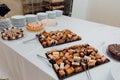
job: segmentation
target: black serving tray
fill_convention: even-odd
[[[79,74],[77,73],[81,73],[85,71],[85,70],[78,72],[72,73],[72,74],[61,78],[60,76],[59,78],[59,76],[55,70],[54,66],[53,65],[52,63],[52,69],[53,67],[54,71],[59,79],[59,80],[63,80],[63,79]],[[93,66],[95,67],[91,67],[88,69],[92,69],[104,64],[110,62],[110,61],[107,57],[107,59],[104,63],[97,65]],[[45,53],[46,56],[49,60],[47,53]]]
[[[51,47],[64,44],[77,41],[82,40],[82,37],[76,34],[76,35],[80,37],[79,39],[71,41],[66,41],[62,43],[57,44],[53,44],[49,46],[44,46],[41,44],[44,49],[45,48]],[[36,34],[36,36],[38,39],[40,43],[42,43],[40,40],[40,38],[41,34]],[[73,34],[75,32],[73,32],[70,30]]]

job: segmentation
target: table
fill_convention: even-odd
[[[28,43],[23,43],[23,41],[34,38],[36,33],[30,32],[28,32],[24,27],[25,34],[24,38],[19,39],[19,40],[12,41],[8,41],[2,40],[0,37],[0,70],[1,70],[7,74],[8,74],[9,78],[9,80],[58,80],[58,79],[54,71],[44,60],[37,57],[36,55],[39,54],[45,57],[45,55],[44,53],[49,50],[56,49],[62,49],[69,46],[77,44],[86,43],[88,43],[97,48],[101,54],[103,54],[108,57],[111,61],[110,62],[90,70],[92,77],[95,80],[112,80],[110,73],[110,70],[113,65],[120,65],[120,63],[109,57],[105,52],[105,50],[108,44],[113,43],[120,43],[120,28],[114,27],[108,25],[100,24],[96,23],[73,18],[65,16],[60,17],[56,18],[56,20],[58,23],[58,25],[54,27],[45,27],[45,30],[48,31],[56,30],[60,29],[61,30],[65,29],[69,29],[71,30],[82,37],[82,40],[71,43],[69,43],[53,47],[45,48],[43,48],[37,39],[32,41]],[[83,72],[76,75],[65,79],[66,80],[86,80],[86,76],[85,72]]]

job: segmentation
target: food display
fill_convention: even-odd
[[[44,31],[39,34],[37,34],[37,36],[40,42],[44,48],[47,47],[53,46],[56,45],[65,43],[69,42],[78,41],[76,40],[81,40],[81,36],[80,38],[78,35],[67,29],[61,31],[59,30],[48,32]]]
[[[11,27],[13,28],[8,28],[4,29],[1,33],[1,37],[5,40],[15,40],[23,37],[24,36],[23,31],[21,28],[15,27]]]
[[[43,29],[44,28],[42,24],[39,22],[31,22],[33,23],[28,23],[26,27],[28,29],[26,30],[33,31],[39,31]]]
[[[85,65],[86,65],[86,69],[88,69],[89,67],[89,69],[105,63],[109,62],[109,61],[105,56],[101,55],[100,54],[96,49],[88,44],[81,44],[73,46],[63,49],[64,50],[56,50],[48,51],[46,54],[47,57],[50,61],[50,59],[56,61],[54,62],[57,62],[52,64],[55,71],[58,77],[61,79],[65,78],[69,76],[75,75],[77,73],[85,71],[86,70],[82,67]]]
[[[120,60],[120,44],[110,44],[108,47],[108,53],[114,58],[118,60]]]

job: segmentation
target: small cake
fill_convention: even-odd
[[[60,67],[59,68],[58,64],[54,64],[54,67],[56,71],[58,71]]]
[[[75,70],[75,72],[79,72],[83,71],[83,69],[80,65],[80,67],[76,67]]]
[[[11,27],[13,28],[8,28],[4,29],[1,33],[2,36],[1,37],[5,40],[15,40],[23,37],[24,36],[23,31],[22,29],[15,27]]]
[[[101,60],[103,63],[105,62],[107,58],[104,56],[103,57],[102,55]]]
[[[60,65],[62,62],[63,64],[63,60],[61,59],[57,60],[56,63]]]
[[[74,61],[80,62],[80,59],[82,58],[75,56],[74,57]]]
[[[97,51],[96,50],[96,49],[88,44],[78,44],[80,45],[76,45],[69,47],[65,48],[61,50],[55,50],[57,49],[49,51],[46,54],[47,58],[50,59],[54,60],[56,62],[53,65],[53,67],[56,73],[60,79],[60,80],[65,78],[69,76],[71,76],[77,73],[84,71],[88,69],[91,69],[93,67],[106,63],[109,61],[104,55],[99,55],[101,54]],[[66,32],[69,33],[71,32]]]
[[[73,73],[74,72],[74,68],[72,67],[68,68],[66,70],[67,75],[69,75]]]
[[[118,60],[120,60],[120,44],[110,44],[108,47],[108,53],[113,57]]]
[[[72,65],[75,66],[79,66],[81,64],[78,62],[72,62]]]
[[[91,67],[95,66],[96,61],[95,60],[91,60],[88,62],[88,66]]]
[[[28,23],[26,27],[28,29],[26,30],[32,31],[36,31],[34,32],[42,30],[44,28],[42,24],[39,22],[31,22],[33,23]]]
[[[59,69],[59,75],[60,77],[64,77],[65,76],[65,72],[62,68],[60,71]]]
[[[71,66],[68,64],[67,64],[65,65],[65,69],[67,69]]]
[[[64,63],[61,63],[60,65],[60,69],[64,69]]]
[[[56,45],[65,43],[74,41],[81,40],[81,37],[78,35],[74,33],[70,30],[66,29],[62,30],[60,30],[52,31],[48,32],[44,31],[39,34],[36,34],[36,35],[38,38],[40,42],[44,48],[46,47],[55,46]]]

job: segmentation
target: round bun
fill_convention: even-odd
[[[39,22],[31,22],[33,23],[28,23],[26,28],[28,29],[26,30],[37,32],[35,31],[39,31],[43,29],[44,28],[42,24]]]

